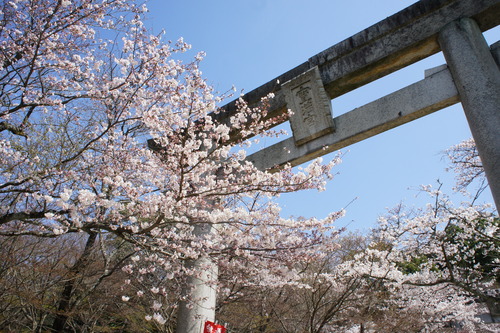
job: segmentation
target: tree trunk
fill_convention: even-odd
[[[52,332],[63,332],[68,318],[68,312],[70,309],[70,301],[75,287],[75,283],[77,278],[85,267],[87,266],[89,257],[93,246],[97,237],[96,233],[91,232],[87,240],[84,250],[80,257],[69,270],[68,274],[68,278],[64,285],[64,288],[60,296],[57,312],[57,314],[52,326]]]

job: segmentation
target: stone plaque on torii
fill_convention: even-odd
[[[376,24],[314,56],[302,64],[248,93],[243,97],[250,105],[258,103],[262,97],[274,91],[275,97],[271,102],[269,116],[283,115],[289,107],[293,113],[290,119],[293,136],[247,157],[259,169],[271,171],[285,164],[298,165],[457,103],[461,101],[498,210],[500,203],[500,42],[495,43],[490,49],[481,33],[500,24],[500,0],[421,0],[416,3]],[[330,100],[436,53],[440,51],[444,53],[447,65],[426,71],[424,79],[344,114],[332,118]],[[212,286],[201,280],[193,282],[193,297],[202,300],[193,307],[180,306],[177,333],[197,333],[197,318],[214,319],[215,293]],[[224,111],[213,115],[216,121],[227,122],[235,110],[235,101],[224,106]],[[217,275],[217,264],[213,263],[213,272]]]
[[[323,85],[318,67],[316,66],[293,79],[284,83],[282,86],[288,108],[293,111],[289,119],[294,139],[295,144],[299,146],[327,134],[334,132],[334,124],[332,116],[331,103],[329,96],[327,95]]]

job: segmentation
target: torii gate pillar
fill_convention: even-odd
[[[458,91],[462,105],[478,150],[497,209],[500,209],[500,71],[478,26],[475,21],[469,18],[463,18],[450,23],[443,28],[439,35],[439,42]]]
[[[207,257],[201,257],[187,262],[187,267],[194,271],[192,276],[189,276],[186,282],[186,286],[183,291],[183,296],[187,298],[179,304],[176,333],[202,333],[205,321],[215,321],[216,294],[218,274],[218,265],[215,259]],[[215,229],[213,225],[206,223],[200,223],[195,225],[194,234],[198,236],[210,234]]]

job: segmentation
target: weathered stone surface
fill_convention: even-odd
[[[310,70],[283,84],[282,87],[288,107],[293,113],[290,119],[291,126],[296,145],[301,145],[319,137],[334,131],[334,126],[331,107],[331,102],[323,87],[318,67],[315,67]]]
[[[186,268],[194,270],[197,274],[188,276],[186,282],[186,286],[181,293],[189,300],[180,302],[177,317],[177,324],[176,333],[198,333],[203,331],[203,323],[207,320],[214,321],[217,295],[218,263],[214,259],[207,256],[208,257],[200,257],[195,260],[186,260]],[[211,224],[199,223],[195,223],[193,233],[198,236],[208,235],[214,231],[215,226]]]
[[[482,32],[500,24],[500,0],[420,0],[414,4],[341,42],[312,57],[307,61],[246,94],[243,98],[250,104],[258,103],[262,97],[274,91],[276,96],[271,106],[270,116],[279,115],[286,111],[286,104],[284,96],[277,82],[286,82],[317,65],[320,71],[323,83],[328,94],[332,99],[429,56],[440,51],[437,36],[444,25],[461,17],[473,17]],[[235,109],[235,103],[231,102],[223,108],[227,111],[213,116],[222,122],[231,116]]]
[[[445,64],[438,66],[428,69],[427,68],[424,72],[424,77],[426,78],[439,72],[447,69],[447,65]]]
[[[293,138],[287,139],[248,156],[248,160],[253,162],[259,169],[271,169],[277,166],[289,163],[294,166],[307,162],[315,158],[340,149],[365,139],[459,102],[457,89],[448,70],[444,69],[418,82],[358,108],[334,118],[336,131],[309,142],[301,146],[295,146]]]
[[[248,156],[247,160],[251,161],[261,170],[267,169],[271,170],[275,167],[289,163],[294,166],[304,163],[313,159],[338,150],[365,139],[457,103],[460,101],[458,92],[450,72],[444,65],[427,70],[425,79],[351,111],[334,118],[336,132],[324,136],[299,147],[295,146],[293,138],[287,139]],[[500,41],[491,46],[491,55],[500,54]],[[494,135],[498,135],[500,126],[494,124],[493,129]],[[494,144],[500,142],[497,137],[487,141]],[[500,60],[496,60],[496,66],[500,67]],[[498,103],[496,114],[500,114]]]
[[[500,71],[478,26],[474,20],[465,18],[453,22],[444,27],[439,37],[439,42],[458,91],[472,135],[475,141],[496,206],[500,209]]]
[[[325,87],[331,98],[338,96],[395,71],[440,51],[440,47],[437,41],[437,36],[444,25],[463,17],[473,17],[479,21],[483,31],[497,25],[500,20],[500,0],[459,0],[455,1],[447,0],[419,1],[413,5],[362,31],[309,59],[311,66],[319,65]]]
[[[495,42],[490,48],[490,50],[495,61],[500,68],[500,41]]]

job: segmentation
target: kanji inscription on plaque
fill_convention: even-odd
[[[318,68],[314,67],[308,71],[287,82],[282,85],[288,108],[292,110],[293,114],[290,118],[291,126],[296,145],[301,145],[319,137],[334,131],[334,124],[332,114],[330,99],[326,93],[323,86]]]

